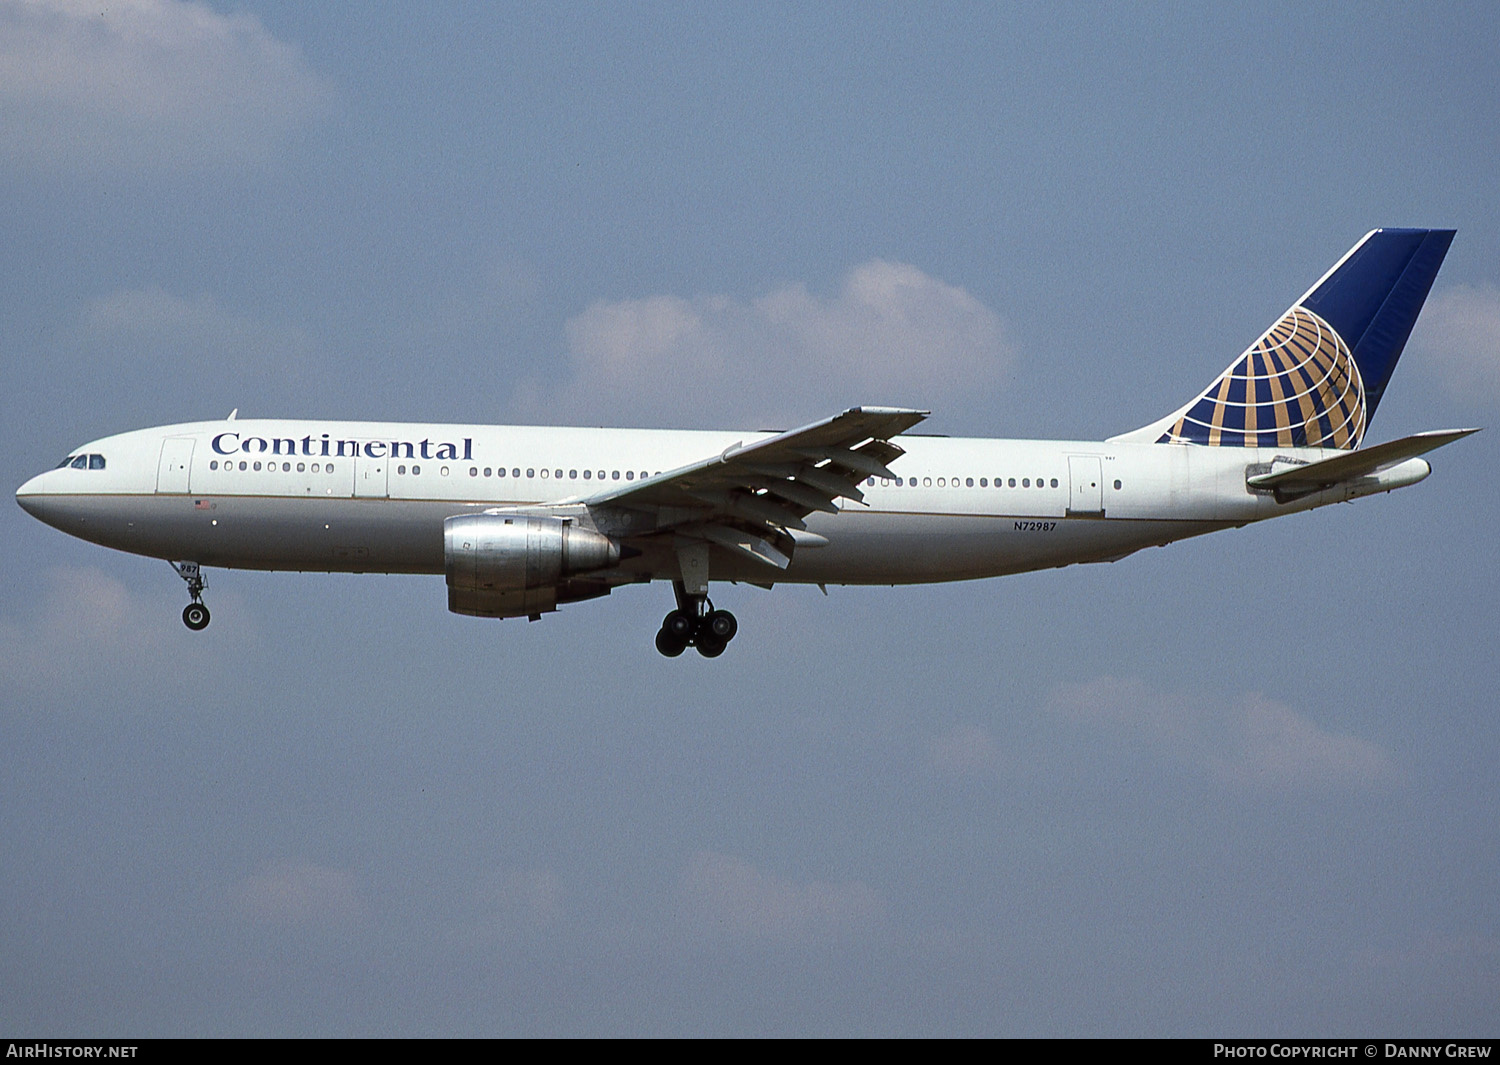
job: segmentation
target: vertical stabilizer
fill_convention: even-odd
[[[1197,398],[1164,419],[1112,439],[1217,446],[1358,448],[1454,236],[1454,230],[1382,229],[1370,232]]]

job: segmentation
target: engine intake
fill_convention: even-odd
[[[611,567],[620,560],[620,545],[602,534],[575,526],[570,519],[494,514],[468,514],[445,519],[445,569],[450,611],[473,616],[492,617],[527,616],[556,609],[559,585],[573,575]]]

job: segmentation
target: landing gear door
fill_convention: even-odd
[[[1104,513],[1103,496],[1103,483],[1101,461],[1098,456],[1070,456],[1068,461],[1071,486],[1067,515],[1074,516],[1103,517]]]
[[[159,463],[156,491],[160,493],[185,494],[189,492],[189,475],[191,460],[194,448],[194,439],[190,437],[171,437],[163,441]]]

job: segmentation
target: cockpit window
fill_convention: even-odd
[[[88,466],[88,457],[85,455],[79,455],[72,460],[70,464],[72,468],[79,469],[86,469]]]
[[[55,468],[59,469],[68,467],[74,460],[74,456],[69,455],[62,460]]]
[[[89,469],[94,470],[105,469],[105,460],[104,456],[97,454],[88,455]]]

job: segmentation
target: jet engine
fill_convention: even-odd
[[[557,603],[607,594],[608,584],[570,581],[573,576],[612,567],[620,560],[620,545],[603,534],[574,525],[572,519],[498,514],[470,514],[447,518],[444,523],[446,576],[450,611],[471,616],[492,617],[532,616],[555,609]],[[560,597],[560,586],[567,586]]]

